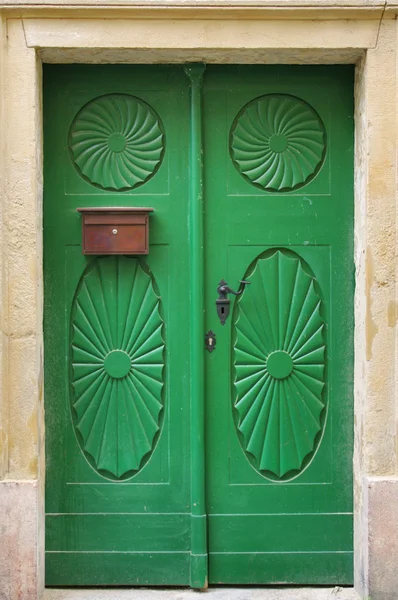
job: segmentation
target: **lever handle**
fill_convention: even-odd
[[[217,292],[219,296],[216,302],[217,313],[219,317],[221,324],[224,325],[229,314],[230,305],[230,301],[227,294],[232,294],[238,296],[242,294],[244,290],[246,285],[250,284],[250,281],[241,280],[239,288],[236,292],[230,288],[227,282],[223,278],[219,283],[217,287]]]
[[[219,295],[219,299],[227,299],[227,294],[231,293],[237,296],[242,294],[246,285],[250,284],[250,281],[240,280],[240,285],[238,291],[236,292],[229,287],[226,281],[222,279],[219,283],[217,289],[217,291]]]

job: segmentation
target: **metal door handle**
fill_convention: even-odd
[[[233,293],[236,297],[242,294],[244,290],[246,285],[250,284],[250,281],[241,280],[239,288],[236,292],[229,287],[227,282],[222,279],[219,283],[217,287],[217,293],[220,295],[216,301],[217,314],[219,318],[222,325],[224,325],[229,314],[230,304],[230,300],[227,295]]]

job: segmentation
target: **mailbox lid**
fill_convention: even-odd
[[[83,254],[95,254],[99,255],[116,254],[133,255],[148,254],[149,248],[149,215],[154,209],[150,207],[90,207],[77,209],[82,215],[82,248]]]

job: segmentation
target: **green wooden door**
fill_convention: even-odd
[[[207,415],[207,486],[209,534],[209,581],[213,583],[264,583],[323,584],[352,582],[352,516],[353,244],[353,73],[350,67],[245,67],[208,69],[204,95],[206,224],[206,326],[217,334],[217,349],[207,357],[206,385]],[[232,300],[232,311],[224,327],[217,323],[214,305],[218,283],[223,277],[235,291],[241,279],[250,281],[239,300]]]
[[[190,116],[189,82],[181,66],[73,66],[45,66],[44,79],[44,221],[46,464],[46,580],[48,585],[198,585],[193,575],[196,513],[191,504],[194,459],[190,454],[190,347],[190,281],[197,275],[189,272]],[[203,88],[205,259],[205,327],[217,333],[216,351],[205,354],[206,376],[206,483],[209,583],[350,583],[352,578],[352,436],[353,168],[352,69],[348,67],[207,67]],[[77,207],[147,206],[155,208],[150,220],[150,251],[147,257],[84,257],[81,252],[81,220]],[[223,277],[234,290],[243,277],[251,282],[237,301],[232,300],[230,317],[222,327],[216,315],[217,284]]]
[[[178,291],[186,287],[187,235],[186,202],[188,181],[185,161],[188,145],[188,91],[183,69],[168,67],[46,66],[44,74],[45,156],[44,234],[45,310],[45,375],[47,468],[46,487],[46,585],[188,585],[189,579],[190,528],[189,523],[189,428],[189,402],[187,340],[189,333],[186,297]],[[153,206],[150,229],[151,247],[147,257],[83,257],[81,249],[81,218],[75,209],[93,206]]]

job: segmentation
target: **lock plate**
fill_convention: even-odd
[[[205,346],[207,350],[211,353],[215,348],[216,344],[216,337],[215,333],[210,330],[206,333],[205,338]]]
[[[230,309],[230,301],[227,294],[232,294],[236,296],[240,296],[243,292],[245,288],[245,286],[250,284],[250,281],[241,280],[240,285],[238,291],[234,291],[229,287],[227,282],[223,278],[219,283],[217,287],[217,292],[219,296],[216,301],[217,314],[220,320],[221,325],[225,325],[225,323],[228,317]]]

